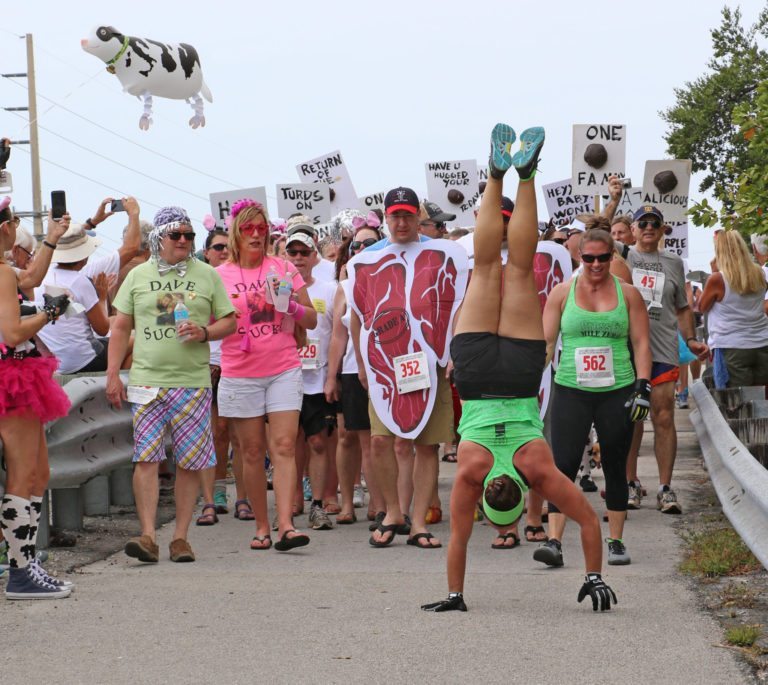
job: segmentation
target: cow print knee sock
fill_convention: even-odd
[[[35,546],[29,542],[30,516],[30,501],[17,496],[8,494],[2,497],[2,505],[0,509],[0,525],[8,545],[9,567],[14,568],[25,568],[35,555]]]
[[[29,543],[35,546],[35,549],[39,530],[39,523],[41,515],[43,499],[41,496],[30,496],[30,519],[29,538],[28,536]]]

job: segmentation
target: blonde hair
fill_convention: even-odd
[[[764,292],[766,288],[766,279],[762,268],[753,262],[743,238],[736,230],[727,230],[719,234],[715,246],[715,254],[718,268],[733,291],[741,295]]]
[[[257,216],[261,215],[268,226],[263,252],[265,257],[269,254],[269,250],[271,239],[269,232],[269,221],[266,209],[265,207],[248,206],[240,211],[230,224],[229,231],[228,249],[229,253],[229,261],[235,263],[240,263],[239,241],[241,237],[240,226],[256,220]]]

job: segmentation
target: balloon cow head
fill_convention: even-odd
[[[193,107],[194,115],[189,121],[191,128],[205,126],[203,97],[212,103],[212,95],[204,81],[198,54],[193,46],[186,44],[166,44],[154,40],[124,35],[111,26],[98,26],[88,38],[81,40],[82,49],[107,63],[107,70],[117,76],[125,92],[143,99],[144,111],[138,126],[146,131],[152,123],[152,95],[173,99],[183,99]]]

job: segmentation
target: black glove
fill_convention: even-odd
[[[451,592],[447,599],[432,603],[420,606],[422,610],[432,612],[459,611],[466,612],[467,608],[463,598],[463,594],[461,593]]]
[[[650,410],[650,404],[651,386],[650,381],[643,379],[637,379],[634,386],[633,390],[625,404],[624,407],[629,410],[631,422],[636,422],[645,420]]]
[[[617,599],[614,592],[602,579],[601,574],[597,573],[588,573],[585,577],[585,582],[582,586],[578,595],[578,602],[581,603],[586,596],[590,595],[593,606],[593,611],[598,611],[598,604],[601,611],[611,610],[611,600],[617,605]]]
[[[43,310],[48,317],[49,322],[54,323],[66,310],[70,303],[69,297],[65,294],[55,296],[51,296],[48,294],[44,294],[44,305]]]

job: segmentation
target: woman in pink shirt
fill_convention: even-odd
[[[294,334],[294,323],[311,330],[316,324],[316,316],[302,278],[288,262],[281,258],[269,255],[269,224],[265,208],[253,200],[242,200],[232,205],[229,237],[229,261],[216,268],[237,311],[238,330],[223,341],[218,399],[220,416],[228,417],[241,451],[246,492],[255,513],[256,533],[250,547],[258,551],[272,547],[267,509],[264,457],[267,448],[274,467],[273,481],[278,518],[278,539],[274,548],[283,551],[309,544],[309,537],[294,530],[292,519],[293,485],[296,479],[295,446],[303,394],[301,366]],[[273,302],[277,301],[276,286],[278,281],[292,290],[286,313],[278,312]],[[269,423],[269,439],[266,432],[266,419]]]

